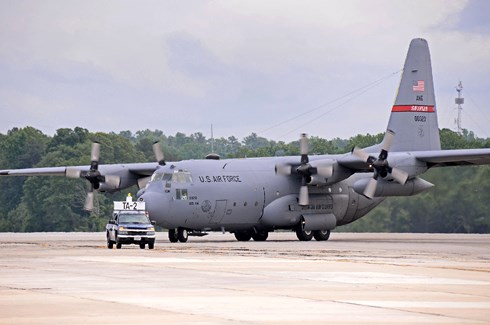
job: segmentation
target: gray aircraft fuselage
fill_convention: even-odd
[[[221,230],[234,231],[254,228],[271,230],[284,228],[289,229],[300,223],[300,218],[304,215],[333,215],[336,219],[334,227],[352,222],[367,213],[381,202],[383,198],[370,199],[355,192],[352,186],[359,179],[373,177],[369,174],[355,174],[344,180],[328,186],[310,187],[309,204],[305,206],[299,206],[297,193],[301,182],[301,177],[288,177],[274,174],[275,166],[279,163],[298,163],[299,157],[210,160],[196,162],[192,160],[173,163],[158,168],[140,198],[145,201],[151,218],[164,227],[170,229],[180,227],[196,230]],[[319,159],[324,159],[328,156],[312,156]]]

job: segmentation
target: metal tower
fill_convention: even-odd
[[[455,97],[455,102],[458,106],[457,105],[458,112],[458,116],[456,120],[455,121],[457,125],[457,132],[461,135],[463,130],[461,121],[462,105],[463,103],[464,105],[464,98],[462,97],[461,96],[463,88],[462,83],[460,80],[459,83],[456,89],[458,93],[458,97],[456,99]]]

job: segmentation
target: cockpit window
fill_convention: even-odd
[[[179,170],[174,172],[172,177],[172,181],[176,183],[192,183],[192,177],[190,173],[190,172],[183,170]]]
[[[161,181],[159,180],[167,181],[172,179],[172,173],[168,173],[158,172],[158,171],[154,173],[151,178],[150,181]]]
[[[166,173],[158,171],[155,172],[152,176],[150,180],[150,182],[159,181],[163,181],[167,183],[169,185],[165,187],[170,187],[170,182],[175,183],[183,184],[186,183],[192,183],[192,177],[191,173],[185,170],[177,170],[179,171],[175,171],[172,173]]]

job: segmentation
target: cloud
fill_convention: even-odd
[[[357,133],[376,133],[384,130],[397,85],[398,75],[390,77],[369,91],[341,105],[335,99],[401,69],[410,39],[417,37],[427,38],[431,49],[439,105],[451,106],[449,110],[440,110],[440,126],[452,126],[449,118],[453,109],[454,88],[460,77],[480,108],[489,101],[488,88],[490,41],[487,22],[478,9],[487,5],[480,1],[288,1],[262,1],[103,1],[29,1],[3,2],[0,7],[0,114],[22,111],[23,116],[0,121],[0,133],[16,126],[31,125],[51,134],[56,128],[80,126],[101,131],[137,130],[158,128],[169,134],[177,132],[209,134],[209,126],[213,122],[216,136],[236,135],[241,138],[253,132],[265,131],[263,136],[290,141],[303,132],[325,137],[348,137]],[[306,113],[277,127],[271,127],[302,113]],[[474,130],[482,136],[490,136],[487,130]],[[486,112],[474,112],[476,121]],[[305,114],[320,105],[318,110]],[[46,116],[38,116],[41,109]],[[478,126],[467,124],[470,129]]]

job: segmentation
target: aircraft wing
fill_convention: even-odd
[[[402,153],[395,152],[389,154],[396,159],[397,155],[402,159],[409,157],[413,157],[422,162],[426,163],[429,168],[434,167],[456,166],[475,165],[483,165],[490,164],[490,149],[469,149],[447,150],[418,151]],[[345,155],[337,158],[337,162],[342,166],[354,172],[371,172],[372,170],[367,163],[350,154]]]
[[[65,176],[66,167],[47,167],[43,168],[32,168],[20,169],[4,170],[0,170],[0,176]],[[88,171],[88,166],[87,169]]]
[[[490,149],[461,149],[459,150],[451,150],[429,151],[421,151],[412,153],[417,160],[427,163],[429,167],[459,166],[462,165],[481,165],[490,164]]]
[[[89,170],[91,166],[85,165],[87,166],[74,166],[52,167],[29,168],[23,169],[14,169],[0,170],[0,176],[66,176],[67,170],[76,170],[84,172]],[[122,164],[100,165],[98,170],[103,174],[108,174],[124,172],[128,172],[137,177],[144,177],[151,176],[156,169],[158,165],[157,163],[133,163],[129,164]]]
[[[348,169],[353,173],[358,172],[372,172],[372,168],[368,166],[370,165],[364,161],[362,161],[357,157],[351,154],[346,154],[336,159],[338,163],[338,164]]]
[[[155,163],[142,163],[120,164],[115,164],[99,165],[98,170],[101,175],[117,180],[104,189],[112,192],[126,188],[137,184],[140,188],[145,185],[149,178],[157,168],[158,163],[154,162]],[[20,169],[0,170],[0,177],[5,176],[58,176],[72,178],[82,178],[90,171],[90,166],[74,166],[52,167],[47,167]]]

